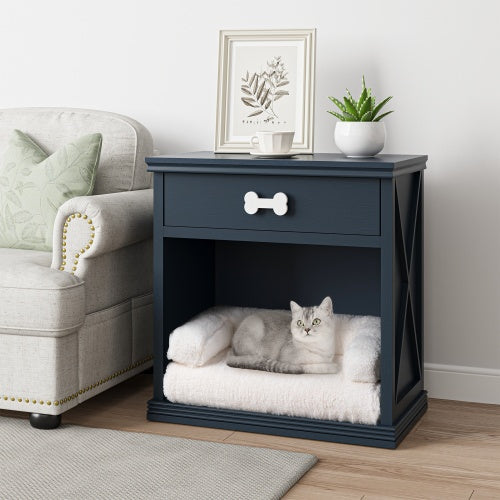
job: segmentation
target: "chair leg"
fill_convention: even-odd
[[[52,415],[35,413],[31,413],[29,419],[31,426],[38,429],[45,429],[45,430],[57,428],[61,422],[61,415]]]

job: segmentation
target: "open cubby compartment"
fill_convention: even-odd
[[[163,326],[163,335],[155,335],[154,397],[148,404],[148,418],[152,420],[366,445],[395,448],[426,408],[426,399],[421,382],[420,368],[414,349],[420,350],[410,338],[410,334],[402,334],[401,345],[395,345],[393,334],[394,325],[385,324],[381,309],[383,300],[381,294],[381,248],[198,239],[164,237],[161,270],[166,279],[157,281],[162,288],[163,307],[155,310],[155,321]],[[360,424],[184,404],[170,402],[163,395],[163,376],[167,363],[166,355],[169,333],[195,315],[215,305],[228,305],[280,309],[288,309],[290,298],[302,305],[318,304],[327,295],[332,296],[335,313],[382,316],[381,389],[381,415],[377,425]],[[412,327],[408,324],[403,326],[403,331]],[[396,361],[395,351],[402,353]]]
[[[377,292],[379,287],[378,250],[319,246],[218,241],[209,252],[213,254],[212,275],[213,289],[210,293],[210,301],[217,305],[289,309],[290,298],[304,305],[319,304],[327,294],[335,299],[335,309],[340,312],[379,315]],[[164,380],[164,394],[171,402],[195,405],[321,419],[348,421],[355,423],[376,424],[380,413],[380,388],[378,383],[357,383],[344,376],[342,370],[335,374],[313,375],[289,375],[231,368],[225,365],[225,351],[203,367],[192,367],[176,362],[169,363]],[[342,283],[350,283],[348,293],[342,290]],[[342,365],[343,355],[335,360]],[[362,302],[360,311],[355,302]]]

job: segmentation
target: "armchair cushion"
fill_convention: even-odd
[[[85,308],[85,294],[83,281],[68,273],[63,273],[50,268],[51,254],[47,252],[28,250],[0,248],[0,333],[19,335],[54,337],[61,337],[69,334],[79,329],[84,322]]]
[[[14,130],[0,166],[0,246],[6,247],[50,251],[52,247],[53,225],[59,206],[72,197],[91,194],[93,189],[103,137],[97,133],[84,136],[60,148],[50,156],[28,136],[19,130]]]

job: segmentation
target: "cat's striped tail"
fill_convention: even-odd
[[[270,372],[294,374],[301,374],[305,373],[303,368],[299,365],[284,362],[277,360],[269,359],[254,355],[244,355],[238,356],[230,353],[227,358],[226,362],[228,366],[236,368],[250,369]]]

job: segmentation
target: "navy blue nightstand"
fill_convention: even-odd
[[[391,448],[395,448],[428,407],[423,383],[423,252],[423,174],[427,156],[382,155],[369,159],[351,159],[335,154],[302,155],[292,159],[259,159],[243,154],[217,154],[202,152],[148,158],[149,171],[154,172],[155,208],[155,294],[154,397],[148,404],[148,419],[153,420]],[[381,315],[382,321],[381,374],[381,417],[378,426],[363,425],[170,403],[162,394],[169,332],[201,311],[216,304],[287,309],[290,298],[306,305],[318,303],[326,295],[332,296],[338,313]],[[278,197],[275,211],[273,197],[279,192]]]

